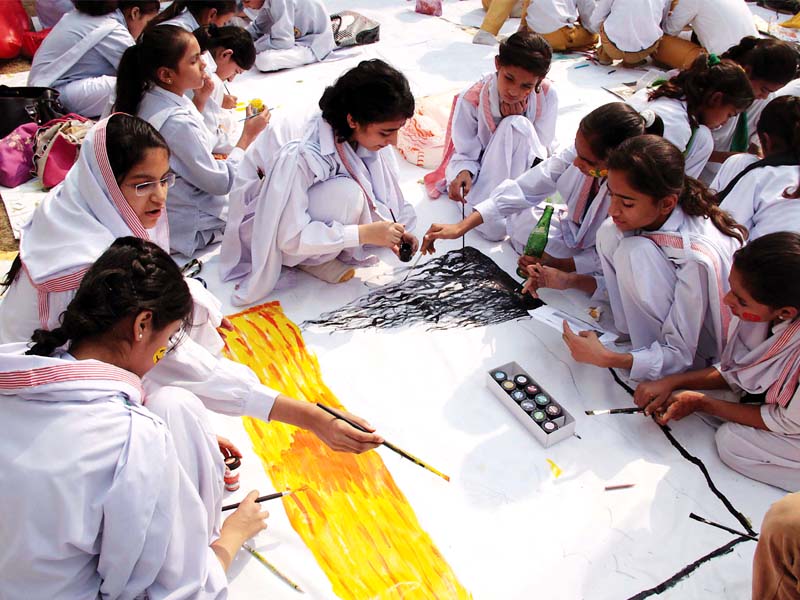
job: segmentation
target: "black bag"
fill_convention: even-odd
[[[369,44],[379,41],[380,35],[380,24],[377,22],[354,11],[344,10],[330,16],[333,30],[334,39],[337,47],[346,47]]]
[[[4,137],[20,125],[33,121],[40,125],[56,118],[63,117],[67,112],[58,100],[59,92],[52,88],[40,87],[10,87],[2,85],[0,89],[0,138]]]

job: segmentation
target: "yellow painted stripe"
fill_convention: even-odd
[[[334,452],[311,433],[285,424],[245,418],[245,427],[276,490],[293,489],[308,485],[310,491],[284,497],[283,501],[289,520],[328,577],[335,593],[342,599],[454,599],[471,598],[429,536],[422,528],[411,506],[393,479],[378,453],[374,451],[359,455]],[[229,357],[253,368],[265,385],[298,399],[344,408],[323,382],[316,357],[308,352],[298,327],[285,317],[279,303],[269,303],[230,317],[236,330],[224,333]]]

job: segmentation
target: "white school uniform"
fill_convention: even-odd
[[[424,178],[429,195],[434,198],[447,192],[447,185],[463,170],[469,171],[473,178],[472,187],[466,198],[468,205],[474,206],[486,199],[501,182],[518,177],[528,170],[536,159],[544,160],[552,153],[555,143],[555,128],[558,109],[558,98],[554,86],[547,80],[543,81],[540,92],[530,92],[524,114],[503,117],[500,112],[497,73],[491,73],[461,93],[455,100],[448,127],[445,155],[440,166]]]
[[[800,96],[800,77],[791,81],[782,88],[774,93],[774,97],[790,95]]]
[[[319,0],[267,0],[248,29],[255,42],[257,55],[255,66],[262,71],[272,71],[296,67],[323,60],[335,47],[330,17],[323,3]]]
[[[54,27],[63,16],[74,9],[74,5],[71,0],[35,0],[34,4],[36,16],[38,17],[42,30]]]
[[[125,200],[108,166],[105,142],[106,121],[102,121],[86,136],[78,160],[62,184],[51,191],[22,230],[20,254],[24,268],[0,301],[0,343],[28,341],[36,328],[52,329],[58,326],[60,316],[74,296],[85,272],[116,238],[131,235],[156,242],[164,249],[169,247],[168,228],[163,214],[154,230],[145,230]],[[222,357],[223,342],[216,330],[222,319],[220,302],[196,280],[187,279],[195,304],[192,327],[179,345],[148,373],[146,380],[157,386],[174,385],[195,393],[210,410],[234,416],[250,416],[267,421],[278,393],[262,385],[251,369]]]
[[[0,508],[5,516],[0,521],[0,574],[4,598],[93,600],[97,598],[175,598],[176,589],[185,597],[209,599],[227,597],[227,579],[220,563],[210,546],[206,512],[196,490],[182,469],[170,433],[162,421],[143,407],[140,380],[132,373],[95,360],[77,360],[64,353],[52,357],[26,356],[27,345],[22,343],[0,347],[0,393],[3,405],[3,431],[0,447],[7,459],[0,473]]]
[[[663,137],[672,143],[684,153],[685,165],[685,174],[698,179],[714,149],[714,142],[710,129],[701,123],[694,131],[690,123],[686,101],[663,97],[650,101],[646,98],[650,90],[646,88],[635,93],[627,102],[640,112],[645,109],[651,109],[661,118],[664,124],[664,132]]]
[[[738,241],[721,233],[710,220],[686,215],[680,207],[676,208],[659,231],[621,232],[609,218],[597,234],[597,246],[616,328],[631,338],[633,362],[629,377],[636,381],[655,380],[670,374],[683,372],[691,368],[704,368],[719,360],[729,327],[731,313],[721,303],[729,288],[728,279],[733,254],[739,246]]]
[[[800,490],[800,391],[797,386],[800,373],[800,320],[782,322],[770,330],[769,324],[744,322],[734,318],[728,340],[717,369],[733,390],[754,394],[765,394],[765,400],[760,409],[761,416],[768,429],[762,430],[735,423],[726,423],[716,433],[716,442],[722,460],[732,468],[752,478],[792,492]]]
[[[700,45],[710,53],[720,55],[740,42],[742,38],[749,36],[759,37],[753,15],[744,0],[678,0],[677,4],[669,13],[664,22],[664,34],[675,36],[680,34],[689,25],[697,36]]]
[[[191,33],[201,26],[194,16],[188,9],[185,9],[174,17],[158,24],[161,25],[171,25],[179,27]]]
[[[795,191],[800,183],[800,164],[783,166],[765,166],[753,169],[744,175],[722,201],[720,207],[730,213],[737,222],[748,228],[750,241],[771,233],[782,231],[791,231],[800,233],[800,199],[785,197]],[[738,173],[758,159],[751,155],[746,155],[742,158],[735,154],[725,162],[711,187],[718,191],[723,191]]]
[[[536,0],[529,5],[525,16],[527,25],[531,31],[541,34],[547,34],[552,33],[564,27],[573,28],[580,23],[588,23],[595,7],[595,0]]]
[[[67,110],[89,117],[95,117],[101,114],[116,85],[116,75],[121,58],[127,48],[134,45],[135,41],[128,30],[123,13],[119,10],[96,18],[74,10],[64,16],[51,31],[35,54],[28,79],[28,86],[53,87],[61,93],[60,99]]]
[[[475,208],[484,219],[485,231],[494,239],[502,239],[507,233],[514,248],[521,253],[533,228],[542,214],[545,200],[558,194],[565,204],[553,213],[546,252],[558,258],[574,258],[577,273],[599,275],[602,271],[595,246],[596,233],[607,216],[610,200],[605,179],[599,180],[599,188],[593,199],[588,198],[594,178],[585,175],[573,163],[577,154],[573,146],[546,160],[516,179],[503,182],[488,199],[482,202]]]
[[[235,305],[250,304],[265,297],[277,283],[282,266],[292,267],[302,264],[319,264],[337,257],[349,262],[369,261],[368,254],[360,247],[358,224],[392,220],[392,215],[410,231],[417,221],[414,209],[404,198],[399,186],[397,157],[393,148],[385,147],[375,152],[359,147],[355,149],[348,143],[336,143],[331,126],[319,115],[310,122],[302,139],[286,144],[265,177],[239,189],[232,199],[232,218],[226,231],[220,255],[220,271],[224,280],[238,281],[232,300]],[[319,191],[321,186],[336,186],[335,192],[327,195]]]
[[[621,52],[639,52],[649,48],[662,38],[663,33],[661,27],[670,5],[670,0],[598,0],[589,20],[583,26],[594,33],[599,32],[601,24],[608,38]]]
[[[170,165],[176,175],[176,183],[170,192],[168,210],[171,250],[189,256],[215,241],[219,241],[227,219],[228,198],[238,166],[244,155],[243,149],[234,148],[224,161],[216,160],[211,153],[216,140],[208,130],[201,115],[191,100],[156,86],[145,94],[138,111],[138,116],[150,122],[170,144]]]
[[[238,136],[240,129],[237,124],[240,119],[233,109],[226,109],[222,106],[226,93],[225,84],[216,73],[217,66],[210,52],[206,52],[203,57],[206,62],[206,71],[214,84],[214,89],[206,101],[202,114],[205,126],[214,136],[212,152],[219,154],[229,154],[234,148],[238,142]]]

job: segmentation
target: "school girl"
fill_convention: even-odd
[[[500,182],[518,177],[536,163],[547,158],[554,148],[558,100],[554,86],[546,78],[552,60],[552,50],[541,36],[527,32],[517,32],[501,43],[495,62],[496,71],[478,81],[455,98],[449,122],[445,153],[441,165],[424,178],[429,197],[435,198],[446,192],[450,198],[474,206],[487,198]]]
[[[62,184],[49,193],[22,231],[19,256],[6,279],[7,290],[0,305],[0,344],[27,340],[35,328],[54,329],[88,268],[116,237],[133,235],[156,242],[164,249],[170,248],[165,211],[166,191],[174,180],[169,167],[169,151],[164,140],[152,126],[138,118],[116,113],[91,130],[85,140],[77,162]],[[359,444],[371,438],[339,421],[331,421],[325,412],[309,404],[296,401],[263,386],[251,369],[222,357],[223,342],[215,329],[223,322],[220,302],[196,280],[187,279],[193,293],[195,309],[189,334],[146,378],[147,385],[155,387],[178,386],[195,394],[211,410],[225,414],[283,421],[311,430],[332,447],[341,450],[362,451],[371,447]]]
[[[644,63],[648,57],[656,51],[660,40],[663,34],[661,25],[670,7],[670,0],[598,0],[589,20],[585,25],[590,32],[599,33],[600,43],[597,53],[598,62],[603,65],[610,65],[615,60],[622,60],[622,67],[631,67]]]
[[[529,235],[542,213],[545,201],[559,195],[565,205],[553,215],[547,248],[540,263],[566,273],[585,274],[594,287],[594,276],[600,275],[601,269],[595,246],[596,232],[606,218],[610,201],[606,183],[606,160],[611,151],[628,138],[651,132],[660,133],[661,123],[652,111],[642,116],[628,104],[617,102],[601,106],[582,119],[573,145],[529,170],[516,179],[504,182],[464,220],[455,225],[433,224],[423,238],[422,253],[434,252],[434,242],[438,239],[454,239],[474,228],[491,240],[503,240],[507,234],[515,250],[522,253]],[[536,261],[531,257],[522,256],[519,265],[524,268]]]
[[[236,0],[176,0],[154,18],[151,26],[167,24],[180,27],[191,33],[200,27],[212,24],[221,27],[226,25],[230,19],[236,15]]]
[[[150,20],[157,15],[159,4],[156,0],[128,0],[112,1],[76,0],[74,10],[60,19],[34,55],[27,86],[52,87],[60,92],[60,100],[69,111],[88,117],[95,117],[101,114],[115,88],[117,71],[122,56],[126,49],[133,45]]]
[[[169,221],[171,250],[188,256],[216,241],[220,241],[226,220],[229,192],[244,151],[269,122],[268,110],[246,121],[238,143],[225,160],[216,160],[212,153],[216,139],[207,128],[199,111],[211,91],[204,86],[206,79],[200,46],[193,34],[172,25],[161,25],[145,31],[139,44],[128,49],[120,62],[115,110],[137,115],[151,123],[171,144],[170,162],[177,180],[170,197]],[[194,101],[184,95],[190,90],[195,90]]]
[[[719,359],[729,328],[729,314],[722,304],[734,251],[744,242],[745,230],[715,204],[714,195],[701,183],[685,176],[682,153],[664,138],[648,135],[624,141],[608,159],[608,186],[611,197],[608,220],[597,233],[597,247],[616,328],[619,332],[630,336],[632,352],[621,353],[605,348],[592,332],[574,333],[564,324],[564,339],[576,361],[628,371],[633,381],[650,381],[691,368],[704,367]]]
[[[778,90],[782,88],[797,75],[798,59],[797,51],[790,45],[779,40],[747,37],[743,39],[721,57],[734,61],[744,68],[756,98],[749,107],[719,127],[711,130],[714,146],[714,150],[700,178],[707,183],[711,182],[724,161],[735,153],[753,151],[757,143],[757,126],[762,111]]]
[[[327,282],[334,283],[350,279],[354,273],[351,264],[370,259],[365,246],[387,246],[397,253],[402,242],[409,243],[415,253],[418,241],[409,231],[417,221],[414,209],[404,198],[399,184],[397,159],[391,146],[396,143],[397,132],[414,113],[414,101],[406,77],[383,61],[376,59],[359,63],[326,89],[319,103],[321,114],[311,120],[302,138],[284,146],[263,179],[254,180],[232,197],[231,217],[219,255],[222,278],[239,282],[231,300],[236,305],[248,304],[264,298],[275,286],[283,266],[299,268]]]
[[[664,36],[654,57],[657,62],[678,69],[688,68],[702,51],[721,55],[747,37],[759,37],[752,13],[744,0],[677,0],[665,19],[663,24]],[[687,26],[691,27],[700,45],[679,36]]]
[[[753,240],[767,234],[780,231],[800,231],[800,208],[798,188],[800,176],[798,149],[800,141],[800,98],[793,96],[781,96],[769,103],[761,115],[758,126],[758,133],[764,155],[763,160],[751,154],[738,154],[728,159],[723,165],[711,187],[719,191],[718,197],[721,207],[749,230],[749,239]]]
[[[702,370],[671,375],[660,380],[639,385],[635,394],[635,403],[645,408],[647,414],[655,414],[662,424],[682,418],[694,412],[703,412],[726,421],[717,431],[716,440],[721,459],[733,469],[749,477],[789,491],[800,491],[800,404],[798,386],[800,371],[800,291],[797,274],[800,269],[800,236],[796,233],[776,232],[754,240],[736,253],[729,279],[731,288],[723,301],[734,316],[719,364]],[[743,395],[741,402],[730,402],[693,390],[733,390]]]
[[[651,89],[645,87],[628,100],[637,109],[651,108],[664,120],[664,137],[684,153],[687,176],[696,178],[700,176],[713,151],[714,144],[711,130],[723,125],[731,118],[748,108],[755,98],[750,82],[744,69],[732,60],[722,60],[715,55],[701,54],[689,69],[682,71],[667,81]]]
[[[255,66],[262,72],[267,72],[298,67],[322,60],[335,49],[335,43],[329,14],[321,0],[244,0],[243,4],[246,8],[259,11],[248,29],[255,42],[257,54]]]
[[[203,53],[203,60],[207,61],[206,70],[214,87],[206,102],[202,115],[207,128],[217,137],[212,150],[214,154],[230,154],[238,140],[236,136],[238,116],[231,110],[236,107],[237,97],[226,93],[225,82],[230,82],[239,74],[250,69],[255,61],[255,48],[250,36],[243,28],[231,26],[219,27],[208,25],[193,31]]]
[[[0,346],[0,393],[3,397],[4,431],[0,445],[7,459],[0,475],[2,488],[0,534],[5,542],[0,550],[0,573],[4,595],[15,598],[36,597],[67,598],[169,598],[179,589],[186,598],[227,598],[225,573],[242,543],[265,528],[266,513],[255,503],[256,491],[225,521],[217,537],[212,538],[205,509],[196,489],[182,468],[168,428],[145,407],[141,379],[170,348],[192,312],[192,296],[174,261],[156,244],[130,237],[120,239],[89,269],[57,328],[34,332],[31,342]]]
[[[588,22],[595,7],[595,0],[538,0],[532,1],[526,0],[526,7],[523,17],[523,27],[542,36],[550,45],[554,51],[561,52],[573,49],[588,48],[595,46],[598,40],[598,35],[586,29],[584,24]]]

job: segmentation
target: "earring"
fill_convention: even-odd
[[[143,334],[140,333],[138,336],[139,341],[140,340],[143,339]]]
[[[170,84],[172,83],[172,79],[167,79],[167,83]]]

